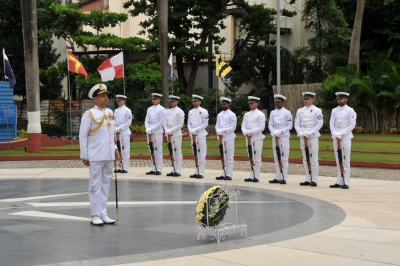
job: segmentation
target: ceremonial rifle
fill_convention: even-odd
[[[307,164],[308,169],[310,176],[311,182],[312,184],[312,172],[311,167],[310,156],[308,144],[308,138],[304,136],[305,152]]]
[[[168,148],[170,155],[171,163],[173,167],[174,171],[175,174],[176,172],[174,164],[175,160],[174,157],[173,146],[172,142],[171,138],[172,140],[172,135],[168,134],[167,133]]]
[[[196,142],[197,140],[196,135],[192,134],[192,142],[193,152],[195,163],[197,170],[197,174],[199,174],[198,161],[197,146],[197,142]]]
[[[251,136],[246,135],[247,139],[248,146],[247,147],[249,159],[249,164],[250,162],[251,169],[253,173],[253,177],[255,178],[254,167],[253,155],[253,151],[251,141]]]
[[[157,172],[156,161],[154,151],[154,147],[152,139],[152,134],[149,134],[147,135],[148,139],[148,147],[149,145],[151,159],[155,168],[155,172]]]
[[[221,135],[218,136],[219,140],[219,144],[220,156],[222,166],[224,171],[225,177],[226,177],[225,161],[224,156],[224,151],[223,136]]]
[[[275,136],[275,142],[276,146],[275,150],[276,148],[277,159],[279,163],[280,172],[281,172],[283,180],[285,180],[285,179],[282,168],[283,168],[282,160],[281,157],[281,153],[279,145],[279,137]]]
[[[344,185],[347,185],[345,184],[344,171],[342,156],[341,141],[341,139],[337,138],[337,144],[338,150],[337,150],[339,166],[341,175],[342,176]]]

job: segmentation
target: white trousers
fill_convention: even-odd
[[[350,176],[350,170],[351,172],[350,165],[351,145],[351,138],[347,138],[349,139],[342,139],[341,141],[342,159],[344,171],[343,175],[345,179],[345,184],[349,186]],[[334,149],[337,166],[337,179],[336,183],[340,185],[343,185],[343,177],[341,176],[338,158],[337,149],[337,140],[335,137],[333,140]]]
[[[171,172],[181,173],[182,165],[182,160],[183,160],[181,148],[182,148],[182,135],[176,136],[171,135],[172,141],[172,145],[175,162],[174,161],[174,166],[172,167]]]
[[[130,134],[125,134],[127,135],[120,135],[121,141],[121,146],[122,164],[122,169],[128,171],[130,158]]]
[[[318,159],[319,145],[319,138],[315,137],[316,138],[309,138],[308,141],[308,146],[309,150],[311,167],[312,173],[312,181],[308,169],[305,151],[304,137],[301,137],[300,140],[301,145],[300,147],[302,151],[303,159],[303,163],[306,174],[306,181],[309,182],[318,182],[319,163]]]
[[[261,155],[263,146],[263,139],[259,139],[261,140],[253,141],[252,140],[252,145],[253,157],[254,167],[253,165],[254,173],[250,168],[249,178],[252,179],[256,178],[259,179],[260,177],[260,172],[262,163],[261,159]],[[246,150],[248,145],[247,141],[247,137],[246,139]]]
[[[106,206],[108,199],[110,185],[110,181],[112,177],[113,167],[113,161],[107,161],[90,161],[89,171],[90,169],[89,189],[88,187],[90,206],[91,216],[95,215],[101,217],[107,216]]]
[[[225,172],[226,174],[226,176],[232,177],[233,172],[234,158],[234,149],[235,139],[231,139],[233,140],[223,141],[224,153],[225,171],[223,169],[221,176],[225,176]]]
[[[288,136],[286,137],[279,137],[279,144],[281,156],[282,164],[283,168],[282,166],[283,177],[281,172],[280,171],[279,163],[276,151],[276,146],[275,137],[272,138],[272,146],[274,158],[276,172],[276,176],[275,179],[278,180],[286,180],[287,182],[288,164],[290,145],[289,138]]]
[[[198,169],[199,170],[195,169],[195,174],[204,176],[204,171],[206,163],[207,148],[206,141],[206,136],[202,137],[200,137],[196,136],[197,147],[198,165]],[[191,142],[193,145],[193,140],[191,135]]]
[[[162,147],[163,139],[163,133],[158,133],[160,134],[153,134],[152,137],[153,144],[154,150],[154,154],[156,163],[157,164],[152,166],[152,171],[156,172],[157,171],[162,172],[163,162],[163,151]],[[150,148],[149,146],[149,150],[150,152]]]

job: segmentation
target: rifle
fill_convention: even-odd
[[[122,157],[122,149],[124,148],[123,146],[121,150],[121,144],[122,142],[120,133],[117,132],[116,134],[117,138],[117,142],[116,143],[119,154],[118,156],[120,156],[121,160],[120,158],[118,166],[121,168],[123,168]]]
[[[337,150],[339,166],[340,167],[341,177],[342,175],[344,185],[347,185],[345,184],[344,171],[342,156],[341,141],[339,138],[337,138],[337,142],[338,150]]]
[[[148,147],[149,145],[151,159],[155,168],[155,172],[157,172],[156,161],[154,153],[154,148],[152,138],[152,134],[149,134],[147,135],[148,139]]]
[[[193,152],[195,163],[197,170],[197,174],[199,174],[198,162],[197,147],[197,142],[196,135],[193,135],[192,133],[192,142]]]
[[[312,184],[312,173],[310,159],[310,155],[308,145],[308,138],[304,136],[305,152],[306,158],[308,169],[310,176],[311,182]]]
[[[120,145],[117,140],[117,150],[115,150],[115,158],[114,163],[115,171],[115,186],[116,204],[116,222],[118,222],[118,192],[117,175],[118,174],[117,169],[118,161],[122,162],[122,158],[120,150]]]
[[[167,134],[168,148],[170,155],[171,163],[173,167],[174,171],[174,173],[176,172],[175,169],[174,164],[175,160],[174,159],[173,146],[171,138],[172,136],[169,134]]]
[[[222,166],[224,171],[225,177],[226,177],[225,163],[224,154],[223,137],[224,136],[220,135],[217,137],[219,138],[219,142],[220,156]]]
[[[247,147],[249,159],[250,166],[253,173],[253,177],[255,178],[254,167],[253,154],[251,140],[251,136],[247,136],[249,135],[245,136],[247,137],[247,142],[248,146]]]
[[[285,180],[284,175],[282,170],[283,166],[281,157],[281,153],[279,145],[279,137],[275,136],[276,151],[277,157],[279,164],[280,171],[282,175],[283,180]]]

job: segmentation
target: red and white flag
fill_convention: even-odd
[[[123,52],[120,52],[120,53],[112,57],[105,60],[97,69],[101,76],[102,82],[115,80],[113,79],[118,78],[123,78],[124,76],[124,67]]]

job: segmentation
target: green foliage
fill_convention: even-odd
[[[145,125],[142,125],[134,124],[130,126],[131,131],[138,135],[144,135],[146,134],[146,130]]]
[[[27,130],[23,129],[17,131],[18,135],[16,139],[23,139],[27,138],[28,132],[27,134]]]
[[[55,65],[47,69],[39,69],[40,80],[42,84],[40,90],[40,99],[60,99],[64,97],[62,94],[62,87],[61,83],[64,76],[65,70],[66,61],[64,60],[63,62],[59,62]]]
[[[354,132],[360,134],[360,133],[364,133],[364,131],[363,127],[360,126],[356,126],[353,130]]]

